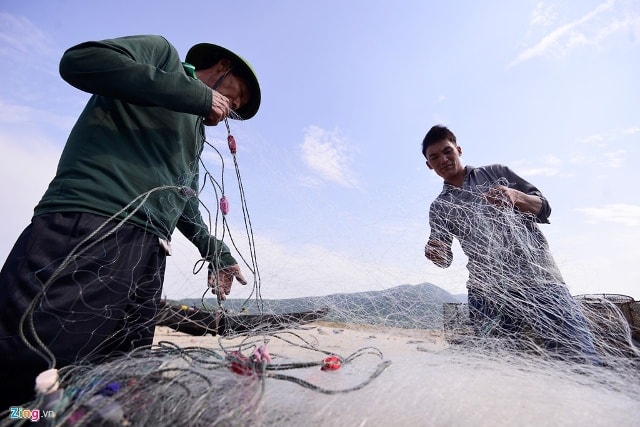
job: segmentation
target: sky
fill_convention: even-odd
[[[419,146],[431,125],[446,124],[456,135],[466,165],[506,164],[541,190],[552,206],[551,224],[541,226],[572,294],[611,293],[640,298],[640,200],[638,162],[640,151],[640,0],[526,1],[328,1],[314,2],[287,0],[230,2],[113,0],[109,2],[2,0],[0,6],[0,148],[1,200],[0,261],[5,259],[55,172],[56,165],[67,136],[89,95],[69,86],[58,75],[58,64],[64,50],[81,42],[137,34],[163,34],[183,55],[196,43],[209,42],[225,46],[247,59],[257,72],[263,93],[259,114],[249,121],[229,121],[238,145],[237,159],[252,233],[247,232],[232,160],[225,148],[226,129],[222,126],[207,129],[207,139],[223,153],[226,193],[232,207],[227,219],[236,249],[248,260],[253,248],[260,278],[254,280],[248,267],[242,269],[265,298],[284,298],[383,289],[399,285],[430,282],[454,294],[465,292],[466,260],[458,245],[454,246],[454,264],[442,270],[423,258],[428,234],[428,206],[442,189],[442,180],[426,167]],[[168,260],[164,294],[170,298],[200,297],[206,289],[203,273],[194,274],[200,254],[176,231],[173,254]],[[210,147],[202,155],[207,169],[220,178],[222,163]],[[246,298],[254,288],[235,284],[230,297]],[[215,210],[213,198],[204,204]]]

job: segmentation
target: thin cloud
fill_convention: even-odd
[[[605,145],[604,140],[605,142],[605,138],[606,137],[601,134],[593,134],[586,137],[580,138],[577,141],[578,143],[598,146],[601,147]]]
[[[608,131],[604,133],[598,133],[577,139],[578,143],[589,145],[593,145],[597,147],[604,147],[613,142],[640,133],[640,127],[636,126],[632,126],[627,128],[619,128]]]
[[[540,2],[536,6],[532,14],[531,25],[547,27],[553,24],[557,16],[553,5],[547,7],[544,3]]]
[[[13,15],[5,12],[0,12],[0,72],[3,76],[4,85],[2,93],[3,99],[15,103],[35,102],[41,106],[45,106],[55,109],[60,103],[63,98],[52,94],[61,86],[44,83],[51,77],[58,79],[58,63],[62,50],[55,47],[55,37],[49,36],[25,17]],[[19,108],[18,108],[10,114],[20,114]]]
[[[621,145],[630,142],[638,142],[633,140],[640,131],[640,127],[634,126],[615,129],[606,132],[593,134],[580,138],[576,140],[578,144],[587,146],[587,149],[581,148],[573,153],[569,163],[587,165],[594,164],[601,167],[612,168],[619,168],[623,166],[627,163],[628,155],[628,151]]]
[[[542,176],[547,177],[559,175],[561,171],[562,160],[557,157],[552,155],[548,155],[541,159],[537,166],[534,167],[527,167],[525,162],[515,162],[516,165],[521,164],[523,165],[517,170],[521,176],[526,177]],[[541,162],[541,166],[538,166]]]
[[[523,177],[542,176],[550,177],[551,176],[555,176],[559,174],[559,169],[552,167],[541,167],[537,168],[524,169],[520,172]]]
[[[640,226],[640,205],[622,204],[611,204],[601,207],[594,207],[578,208],[577,211],[585,215],[587,223],[596,224],[605,222],[619,224],[631,227],[636,227]]]
[[[29,125],[33,131],[33,117],[38,117],[38,124],[36,128],[46,125],[66,132],[70,131],[77,118],[71,116],[55,113],[41,109],[35,108],[29,105],[23,104],[16,104],[5,101],[0,97],[0,124],[5,127],[16,126],[22,126]]]
[[[55,172],[60,150],[57,146],[44,138],[34,141],[30,132],[20,132],[10,133],[3,126],[0,130],[0,147],[2,147],[2,156],[0,156],[0,179],[3,184],[0,188],[0,197],[5,203],[2,220],[4,225],[0,231],[0,260],[4,260],[9,253],[13,244],[21,231],[29,222],[33,214],[33,209],[40,199]]]
[[[358,188],[359,184],[350,168],[350,160],[351,150],[339,133],[334,131],[327,131],[316,126],[311,126],[305,130],[304,140],[301,145],[302,157],[305,164],[315,173],[316,177],[350,188]]]
[[[620,168],[625,165],[626,160],[628,156],[627,151],[623,149],[620,149],[615,151],[611,152],[604,153],[604,166],[611,168]]]
[[[594,166],[600,168],[618,169],[626,165],[628,156],[627,151],[623,149],[620,149],[615,151],[598,154],[586,153],[581,151],[573,153],[568,162],[575,165],[590,166]]]
[[[637,17],[615,17],[607,23],[597,21],[590,27],[595,19],[613,8],[615,0],[608,0],[576,20],[560,26],[543,37],[533,46],[519,53],[516,57],[508,66],[512,67],[533,58],[544,55],[550,52],[562,55],[566,52],[578,46],[598,42],[611,35],[634,25],[638,21]],[[534,12],[532,22],[536,24],[548,23],[550,18],[549,11],[545,16],[541,11],[541,7],[539,3]]]
[[[58,53],[50,41],[48,36],[25,17],[12,15],[1,11],[0,16],[0,55],[4,56],[25,55],[28,57],[57,57]]]

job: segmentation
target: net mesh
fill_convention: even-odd
[[[471,304],[460,302],[444,291],[430,284],[401,286],[385,290],[275,301],[261,299],[261,282],[251,224],[243,195],[244,236],[249,249],[240,256],[250,274],[253,291],[248,299],[222,302],[221,296],[205,288],[201,299],[160,302],[159,290],[132,289],[125,279],[113,280],[113,272],[102,275],[102,265],[90,270],[95,251],[110,241],[117,243],[124,221],[106,221],[79,244],[71,254],[54,265],[20,326],[24,338],[50,368],[58,368],[59,384],[2,416],[0,425],[17,425],[32,421],[36,413],[52,425],[205,425],[336,425],[385,425],[414,422],[429,425],[459,423],[465,413],[473,412],[477,425],[540,423],[538,403],[552,408],[558,396],[572,395],[590,417],[594,414],[625,423],[619,414],[638,415],[640,395],[639,353],[640,305],[630,297],[606,294],[572,297],[559,278],[559,272],[545,245],[521,214],[505,206],[491,206],[476,193],[468,193],[465,204],[446,206],[460,222],[461,232],[474,232],[479,238],[476,247],[482,299],[491,310],[477,314]],[[46,319],[31,315],[46,306],[57,290],[53,284],[61,277],[74,282],[76,289],[69,312],[50,310],[47,320],[85,341],[76,345],[86,350],[80,360],[69,363],[52,350],[69,343],[39,339],[37,323]],[[212,232],[239,250],[220,206],[225,186],[207,172],[199,196]],[[122,352],[122,331],[113,329],[113,319],[125,319],[133,326],[149,309],[155,314],[139,328],[141,338],[145,330],[156,330],[156,342]],[[91,297],[106,286],[113,299],[112,304],[95,307]],[[121,251],[142,261],[146,250],[142,246]],[[146,195],[142,195],[130,205],[144,210]],[[578,423],[586,418],[555,408]],[[183,191],[180,185],[153,190],[159,192]],[[237,181],[243,194],[238,165],[233,156]],[[202,269],[204,260],[197,261],[193,270]],[[106,356],[96,359],[97,347]],[[494,413],[482,416],[487,407]],[[514,393],[523,399],[514,403]],[[491,405],[491,400],[508,404]],[[161,273],[151,270],[150,278]]]

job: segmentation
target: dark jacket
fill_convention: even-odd
[[[52,212],[88,212],[109,217],[126,218],[131,223],[168,241],[176,227],[197,246],[202,256],[222,267],[236,263],[227,246],[211,235],[200,214],[197,195],[199,158],[203,148],[204,132],[202,117],[209,115],[212,98],[211,88],[186,74],[176,49],[161,36],[133,36],[109,40],[83,43],[67,50],[60,61],[60,73],[64,80],[79,89],[93,94],[72,130],[61,156],[56,175],[35,210],[35,215]]]

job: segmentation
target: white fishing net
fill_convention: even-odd
[[[224,158],[220,155],[223,177],[216,181],[205,163],[200,199],[211,231],[241,253],[241,262],[253,291],[247,299],[224,301],[205,288],[201,298],[167,302],[148,326],[156,329],[156,343],[93,364],[89,358],[64,367],[32,330],[36,321],[28,313],[21,325],[25,338],[57,374],[31,402],[21,402],[0,417],[0,425],[26,425],[37,418],[51,425],[214,426],[278,425],[349,426],[380,425],[580,425],[596,420],[596,424],[631,425],[640,418],[639,303],[629,297],[603,294],[572,298],[564,285],[553,280],[557,275],[557,267],[514,209],[490,208],[470,193],[467,206],[450,206],[482,240],[485,274],[481,292],[491,308],[490,315],[474,318],[468,303],[458,301],[446,291],[429,284],[400,286],[382,291],[335,294],[320,297],[263,301],[257,253],[237,160],[233,155],[245,229],[233,233],[219,207],[226,188],[224,181]],[[90,307],[85,272],[74,271],[74,262],[108,237],[117,237],[119,222],[107,222],[62,261],[31,306],[32,311],[45,305],[58,273],[77,282],[74,308]],[[119,331],[94,330],[90,334],[95,342],[117,341]],[[136,299],[125,286],[110,289],[125,299]],[[119,315],[105,306],[99,313],[106,321]],[[197,260],[184,271],[206,268],[204,260]],[[144,209],[144,194],[128,210]],[[180,191],[180,187],[168,186],[154,191]],[[70,313],[60,313],[60,328],[70,327],[61,319]]]

